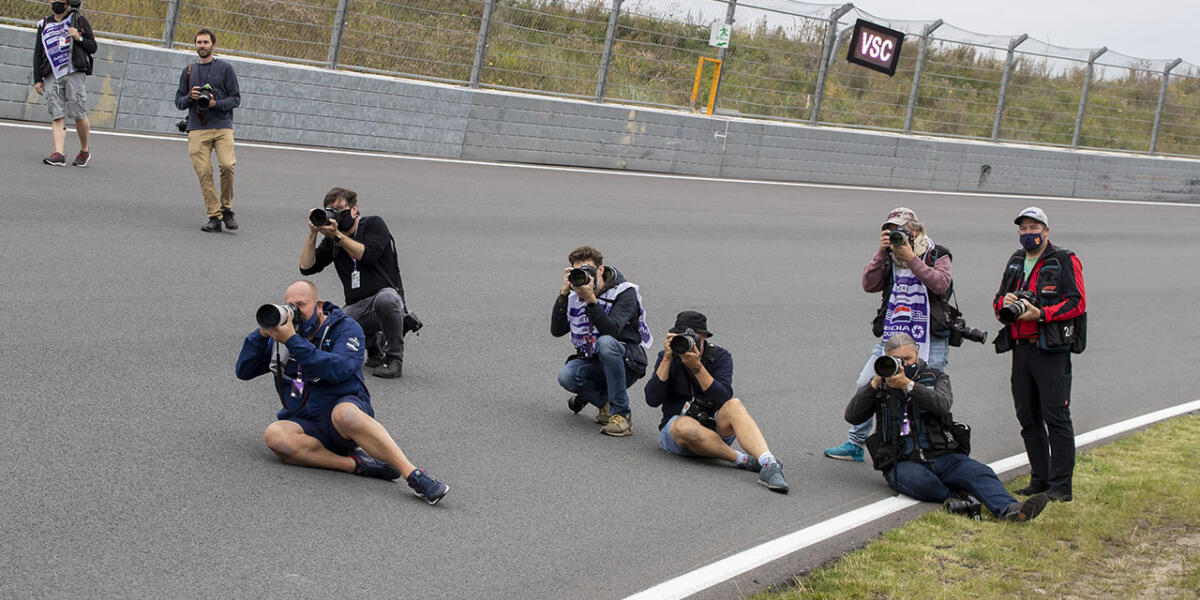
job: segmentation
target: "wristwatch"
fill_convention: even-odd
[[[911,381],[910,381],[907,385],[905,389],[906,393],[911,394],[915,386],[915,382]]]
[[[339,232],[335,235],[334,239],[336,243],[340,243],[340,242],[344,236]]]

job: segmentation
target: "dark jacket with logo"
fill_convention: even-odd
[[[364,360],[364,334],[359,324],[330,302],[325,302],[322,307],[326,315],[324,323],[312,337],[313,342],[295,334],[286,343],[288,356],[280,372],[276,372],[276,390],[283,406],[276,418],[283,419],[294,417],[311,420],[319,420],[328,416],[339,399],[346,396],[357,396],[368,403],[370,399],[361,371]],[[248,380],[272,372],[272,361],[276,354],[274,338],[262,336],[256,328],[245,339],[234,371],[239,379]],[[306,398],[293,394],[292,380],[297,377],[298,368],[302,371]]]
[[[920,360],[917,372],[912,379],[915,383],[911,394],[883,385],[878,390],[871,387],[869,383],[859,388],[847,406],[844,415],[847,422],[854,424],[860,423],[875,415],[875,432],[866,441],[876,469],[886,472],[899,462],[909,460],[929,460],[941,455],[961,451],[954,439],[951,409],[953,399],[949,376]],[[908,435],[902,435],[901,424],[907,413],[911,429]]]
[[[89,22],[79,11],[70,11],[66,18],[79,32],[82,38],[79,42],[72,40],[71,59],[75,70],[91,76],[93,69],[93,55],[97,50],[98,46]],[[33,63],[34,82],[39,83],[52,74],[52,67],[46,54],[42,39],[43,23],[54,20],[53,15],[39,22],[36,30]]]
[[[733,397],[732,381],[733,363],[731,354],[725,349],[707,342],[699,361],[713,378],[713,382],[707,390],[702,390],[700,386],[682,363],[678,356],[673,357],[669,375],[667,381],[663,381],[655,374],[664,356],[664,352],[660,351],[652,369],[648,369],[649,377],[644,389],[647,404],[652,407],[662,406],[663,418],[659,426],[660,431],[672,417],[681,414],[685,403],[693,400],[704,404],[707,412],[714,417],[726,402]]]
[[[1002,331],[1014,339],[1036,339],[1051,323],[1060,328],[1064,325],[1070,326],[1086,315],[1086,293],[1080,260],[1072,251],[1054,246],[1048,242],[1046,248],[1031,271],[1027,280],[1024,275],[1024,262],[1026,254],[1023,249],[1015,251],[1008,260],[1000,287],[994,299],[993,307],[997,314],[1004,304],[1005,293],[1027,290],[1036,295],[1036,303],[1043,312],[1043,322],[1016,320]],[[1082,328],[1086,329],[1086,323],[1081,323]]]
[[[641,345],[641,335],[639,328],[641,309],[638,299],[638,291],[631,287],[618,294],[611,302],[611,308],[607,310],[602,304],[609,301],[599,298],[586,308],[589,321],[601,336],[610,336],[624,343],[627,350],[626,361],[629,383],[645,375],[647,360],[645,350]],[[553,307],[550,327],[552,336],[559,337],[566,335],[571,331],[568,319],[568,296],[559,294]],[[617,287],[626,281],[622,273],[613,267],[605,266],[605,289]]]

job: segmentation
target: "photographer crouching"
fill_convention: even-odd
[[[275,421],[264,432],[266,445],[288,464],[338,470],[388,480],[404,477],[413,492],[433,506],[447,493],[449,487],[413,466],[375,416],[361,370],[363,362],[363,330],[332,303],[319,300],[316,285],[302,279],[287,287],[283,305],[263,304],[256,315],[259,327],[246,336],[236,367],[236,377],[246,381],[271,372],[282,406]]]
[[[652,407],[662,407],[663,419],[659,426],[659,445],[667,453],[687,457],[710,457],[729,461],[739,468],[759,472],[758,482],[773,491],[786,494],[790,489],[783,476],[781,466],[769,449],[759,428],[740,399],[733,397],[732,381],[733,363],[730,352],[707,341],[713,335],[707,328],[707,316],[695,311],[684,311],[678,314],[675,325],[669,331],[663,351],[658,354],[652,375],[645,386],[646,403]],[[731,448],[736,440],[746,452]]]
[[[382,217],[360,215],[356,192],[335,186],[325,195],[322,209],[314,209],[309,213],[308,234],[301,251],[299,263],[300,273],[306,276],[320,272],[332,262],[342,284],[345,297],[345,313],[356,321],[366,333],[367,367],[374,368],[372,375],[383,378],[401,378],[404,355],[405,311],[404,290],[399,270],[394,238]],[[317,238],[319,234],[325,237],[318,245]],[[417,325],[409,330],[420,329],[419,321]]]
[[[555,338],[570,334],[570,341],[575,350],[558,373],[558,382],[566,390],[577,395],[568,400],[568,408],[577,414],[590,403],[598,408],[594,421],[602,426],[601,433],[615,438],[632,435],[631,413],[627,389],[646,373],[647,358],[645,350],[654,342],[645,321],[645,315],[639,286],[626,280],[617,269],[604,265],[602,252],[590,246],[580,246],[567,255],[570,267],[565,268],[561,288],[552,310],[551,333]]]
[[[991,468],[969,457],[969,428],[956,426],[950,412],[953,400],[949,376],[920,359],[918,345],[909,334],[897,333],[884,343],[885,354],[874,361],[872,379],[859,389],[846,407],[845,420],[853,425],[874,416],[876,431],[865,440],[875,468],[883,473],[888,486],[898,492],[922,501],[943,503],[949,512],[978,516],[978,500],[999,519],[1022,522],[1035,518],[1049,502],[1046,494],[1037,494],[1022,502],[1011,496]]]

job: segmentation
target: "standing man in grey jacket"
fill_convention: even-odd
[[[206,28],[198,31],[194,39],[199,60],[186,68],[181,75],[175,99],[176,108],[188,111],[187,126],[190,159],[198,176],[209,220],[201,229],[207,232],[221,232],[222,224],[231,231],[238,228],[232,208],[235,158],[232,113],[240,104],[240,92],[236,75],[232,65],[211,55],[216,42],[214,32]],[[221,192],[219,199],[214,185],[211,158],[214,149],[219,163]]]

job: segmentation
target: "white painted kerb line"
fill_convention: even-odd
[[[920,503],[914,499],[897,496],[882,500],[751,548],[706,566],[697,569],[630,596],[625,600],[680,600],[746,572],[823,541]],[[1137,417],[1076,436],[1076,446],[1083,446],[1182,414],[1200,410],[1200,399]],[[1028,465],[1025,453],[994,462],[988,465],[999,474]]]

